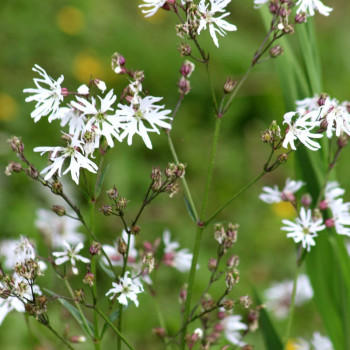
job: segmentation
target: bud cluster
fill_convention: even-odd
[[[106,204],[102,204],[99,210],[101,212],[106,216],[114,215],[123,216],[126,208],[129,201],[124,197],[120,196],[118,191],[115,186],[107,191],[106,190],[107,196],[115,203],[112,205]]]
[[[181,76],[178,83],[178,90],[180,94],[182,97],[186,95],[190,92],[191,88],[189,79],[191,75],[195,68],[195,66],[191,61],[187,60],[185,60],[182,65],[180,69]]]

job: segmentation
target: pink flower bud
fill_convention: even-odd
[[[333,218],[329,218],[325,220],[325,224],[327,228],[331,228],[334,227],[335,223]]]

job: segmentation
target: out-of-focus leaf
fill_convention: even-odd
[[[117,309],[109,315],[108,318],[112,323],[116,321],[118,319],[119,315],[119,309]],[[109,326],[107,322],[106,322],[103,327],[103,329],[102,329],[100,338],[102,339],[102,338],[104,334],[108,328],[108,326]]]
[[[109,169],[110,165],[110,163],[108,163],[104,168],[100,175],[97,179],[95,192],[96,200],[99,197],[104,180],[107,173]]]
[[[187,210],[188,210],[189,215],[194,222],[196,222],[196,218],[191,205],[186,196],[184,194],[184,198]]]

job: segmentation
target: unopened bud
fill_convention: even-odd
[[[348,143],[349,137],[346,135],[340,135],[340,136],[337,141],[337,144],[339,148],[344,148]]]
[[[141,226],[136,225],[132,226],[130,230],[131,234],[136,235],[138,235],[139,234],[141,229],[140,227]]]
[[[11,149],[18,154],[22,154],[24,150],[24,145],[20,138],[13,136],[12,138],[7,141],[11,144],[10,145]]]
[[[66,213],[65,207],[58,205],[54,205],[52,208],[53,212],[57,214],[59,216],[64,216]]]
[[[31,178],[35,180],[38,178],[39,174],[39,173],[36,169],[31,163],[29,167],[29,168],[26,169],[26,174]]]
[[[211,271],[215,271],[215,270],[217,267],[217,259],[211,258],[210,258],[208,262],[208,269]]]
[[[301,201],[302,207],[303,205],[306,209],[307,208],[311,205],[312,201],[312,199],[311,195],[307,193],[302,196]]]
[[[69,338],[69,341],[72,343],[82,343],[86,342],[86,337],[82,335],[74,335]]]
[[[328,204],[326,200],[322,200],[319,204],[320,211],[321,210],[326,210],[328,208]]]
[[[296,14],[295,18],[295,22],[299,24],[304,23],[306,23],[307,19],[307,17],[306,13],[300,13]]]
[[[335,226],[335,222],[333,218],[329,218],[325,220],[325,224],[327,228],[331,228]]]
[[[232,300],[227,300],[223,301],[222,305],[226,311],[232,310],[235,305],[235,302]]]
[[[235,280],[232,274],[232,272],[231,274],[230,272],[226,274],[226,278],[225,280],[228,291],[231,291],[235,283]]]
[[[180,289],[179,296],[179,303],[181,304],[185,304],[187,297],[187,285],[185,285]]]
[[[91,288],[93,286],[95,278],[94,274],[92,272],[88,272],[84,277],[83,282],[84,284],[88,284]]]
[[[186,95],[190,92],[191,88],[190,85],[190,81],[187,79],[183,77],[181,77],[178,84],[178,90],[181,95]]]
[[[59,195],[63,193],[63,188],[62,183],[57,180],[53,182],[51,187],[51,191],[55,194]]]
[[[217,224],[216,226],[215,224],[214,238],[221,244],[223,243],[226,237],[226,233],[223,225],[221,224]]]
[[[278,4],[274,1],[271,1],[269,5],[269,9],[272,14],[274,14],[278,13],[279,9],[279,8]]]
[[[6,168],[5,171],[5,173],[7,176],[11,176],[12,174],[12,172],[18,173],[22,171],[23,169],[21,164],[19,163],[14,162],[10,162]]]
[[[99,79],[94,79],[94,81],[93,81],[95,86],[100,90],[103,92],[107,89],[105,82]]]
[[[85,297],[85,294],[83,289],[79,289],[74,291],[74,300],[79,303],[83,301]]]
[[[195,65],[190,61],[189,60],[185,60],[180,69],[180,72],[183,77],[185,77],[189,78],[194,70],[195,69]]]
[[[106,204],[102,204],[99,210],[100,211],[106,216],[110,216],[113,212],[113,210],[112,206]]]
[[[156,327],[152,329],[153,334],[157,335],[158,337],[163,338],[166,336],[166,332],[164,328],[158,327]]]
[[[118,191],[114,185],[113,188],[109,190],[106,192],[108,196],[111,200],[116,200],[119,194]]]
[[[237,267],[239,264],[239,260],[240,262],[239,256],[235,255],[232,255],[227,261],[227,266],[228,268]]]
[[[112,56],[111,63],[112,69],[115,73],[120,74],[121,74],[125,73],[125,69],[121,68],[125,65],[126,62],[124,57],[119,53],[114,53]]]
[[[283,153],[279,155],[277,159],[278,163],[282,164],[286,162],[288,160],[289,156],[287,153]]]
[[[179,185],[176,183],[172,183],[165,187],[165,192],[168,193],[170,198],[172,198],[178,193],[179,189]]]
[[[102,246],[101,245],[99,242],[93,241],[90,247],[89,246],[89,251],[92,256],[96,255],[100,255]]]
[[[62,89],[61,87],[61,95],[65,97],[69,96],[69,90],[67,88],[63,87]]]
[[[276,45],[276,46],[270,49],[270,56],[273,58],[275,58],[283,54],[284,50],[283,49],[280,45]]]
[[[121,255],[125,255],[127,251],[127,245],[123,239],[122,238],[118,238],[118,251]]]
[[[232,92],[237,84],[237,80],[233,80],[231,77],[228,77],[225,83],[223,89],[225,91],[223,92],[227,94]]]
[[[286,34],[294,34],[295,30],[293,26],[290,24],[285,26],[284,25],[283,32]]]
[[[142,261],[144,266],[147,268],[147,272],[150,274],[154,269],[154,264],[155,262],[154,257],[152,252],[149,252],[144,256]]]
[[[191,47],[190,46],[190,45],[183,43],[182,44],[178,46],[178,51],[180,52],[181,56],[190,56],[192,51]]]

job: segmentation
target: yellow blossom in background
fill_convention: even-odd
[[[13,119],[17,116],[18,110],[17,102],[14,98],[7,94],[2,92],[0,92],[0,120],[3,121],[9,121]]]
[[[64,6],[66,7],[61,8],[58,13],[56,17],[57,24],[61,31],[67,34],[72,35],[77,35],[81,33],[84,27],[84,16],[82,12],[77,8],[69,6]]]
[[[88,83],[92,79],[99,78],[104,80],[106,75],[105,69],[99,59],[93,55],[88,53],[81,53],[74,59],[73,66],[73,73],[75,77],[79,82],[84,83]]]
[[[286,219],[290,219],[295,217],[296,216],[296,212],[294,208],[290,202],[287,202],[283,201],[281,202],[272,204],[272,210],[274,214],[281,218]]]

